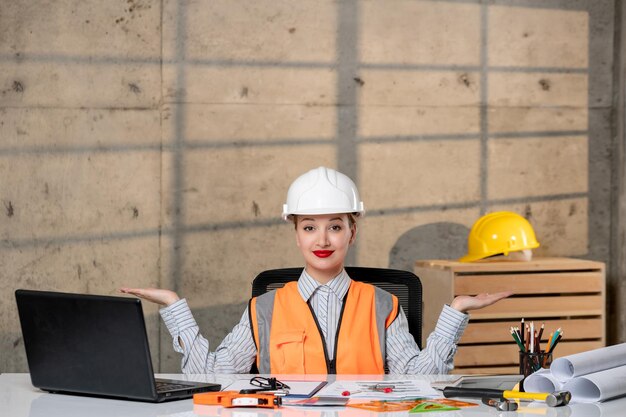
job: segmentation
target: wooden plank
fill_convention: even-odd
[[[587,296],[564,296],[542,297],[520,297],[504,299],[493,305],[471,312],[471,318],[476,319],[511,318],[518,319],[522,317],[526,318],[541,317],[591,316],[604,314],[604,297],[601,295],[591,295]]]
[[[455,276],[455,295],[473,295],[481,293],[492,293],[506,291],[512,291],[516,294],[537,294],[560,293],[585,293],[602,292],[604,288],[603,275],[599,272],[571,272],[567,271],[560,274],[529,273],[523,274],[473,275]]]
[[[506,375],[519,374],[519,366],[498,366],[496,367],[466,367],[456,368],[451,371],[451,374],[464,375]]]
[[[604,264],[600,262],[571,258],[536,258],[529,262],[519,261],[490,261],[466,263],[444,260],[420,260],[416,262],[417,266],[426,268],[451,270],[456,273],[477,272],[500,272],[523,271],[586,270],[604,270]]]
[[[483,345],[459,346],[454,362],[455,366],[461,367],[464,366],[506,365],[519,365],[519,350],[515,344],[508,345]],[[563,341],[556,346],[553,359],[563,356],[603,347],[603,343],[599,341],[569,342]]]
[[[550,320],[545,321],[545,328],[542,339],[543,342],[547,342],[549,335],[558,328],[562,328],[568,340],[585,339],[604,339],[604,321],[600,316],[599,318]],[[520,327],[520,322],[510,320],[499,322],[476,322],[471,320],[459,342],[460,344],[473,343],[506,342],[513,342],[509,329],[513,326]],[[535,321],[538,330],[542,322]]]

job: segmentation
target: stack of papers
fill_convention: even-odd
[[[347,397],[353,399],[369,399],[392,400],[436,397],[440,397],[440,394],[430,386],[430,382],[426,380],[379,380],[377,381],[335,381],[319,391],[317,395],[321,397]],[[379,386],[391,387],[390,392],[384,392],[378,389]]]
[[[523,377],[524,376],[516,374],[512,375],[482,375],[478,374],[474,375],[456,376],[456,378],[451,378],[452,376],[448,376],[450,378],[432,381],[431,386],[436,389],[441,390],[449,386],[467,388],[481,388],[492,389],[509,390],[514,389]]]
[[[524,383],[525,390],[531,392],[552,392],[560,390],[566,390],[571,392],[573,402],[598,402],[626,395],[626,343],[567,356],[554,360],[549,370],[543,369],[527,377]]]

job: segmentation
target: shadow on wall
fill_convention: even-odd
[[[414,268],[414,264],[416,260],[434,259],[457,259],[466,254],[467,244],[467,239],[470,229],[463,225],[455,223],[445,222],[438,222],[420,226],[413,228],[402,234],[390,251],[390,255],[389,268],[404,270],[413,272]]]

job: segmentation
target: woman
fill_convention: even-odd
[[[296,242],[304,258],[305,268],[297,281],[253,299],[239,322],[214,352],[210,352],[208,341],[202,336],[185,300],[172,291],[160,289],[121,288],[121,291],[165,306],[160,312],[174,340],[174,349],[183,354],[182,369],[184,373],[248,373],[255,359],[260,373],[313,373],[373,374],[385,372],[385,366],[393,373],[406,374],[425,373],[442,374],[451,371],[457,343],[469,320],[467,311],[491,305],[511,293],[481,294],[474,297],[460,296],[444,307],[436,327],[428,339],[424,350],[420,350],[409,332],[406,317],[395,296],[371,285],[351,280],[344,269],[345,258],[357,235],[357,218],[365,212],[355,185],[350,178],[332,169],[320,167],[301,175],[290,186],[282,218],[293,222],[296,233]]]

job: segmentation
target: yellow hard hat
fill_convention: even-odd
[[[468,254],[458,260],[462,262],[470,262],[501,254],[508,255],[509,252],[538,248],[540,245],[536,239],[534,231],[529,222],[524,217],[512,212],[502,211],[487,214],[483,216],[474,223],[468,237]]]

